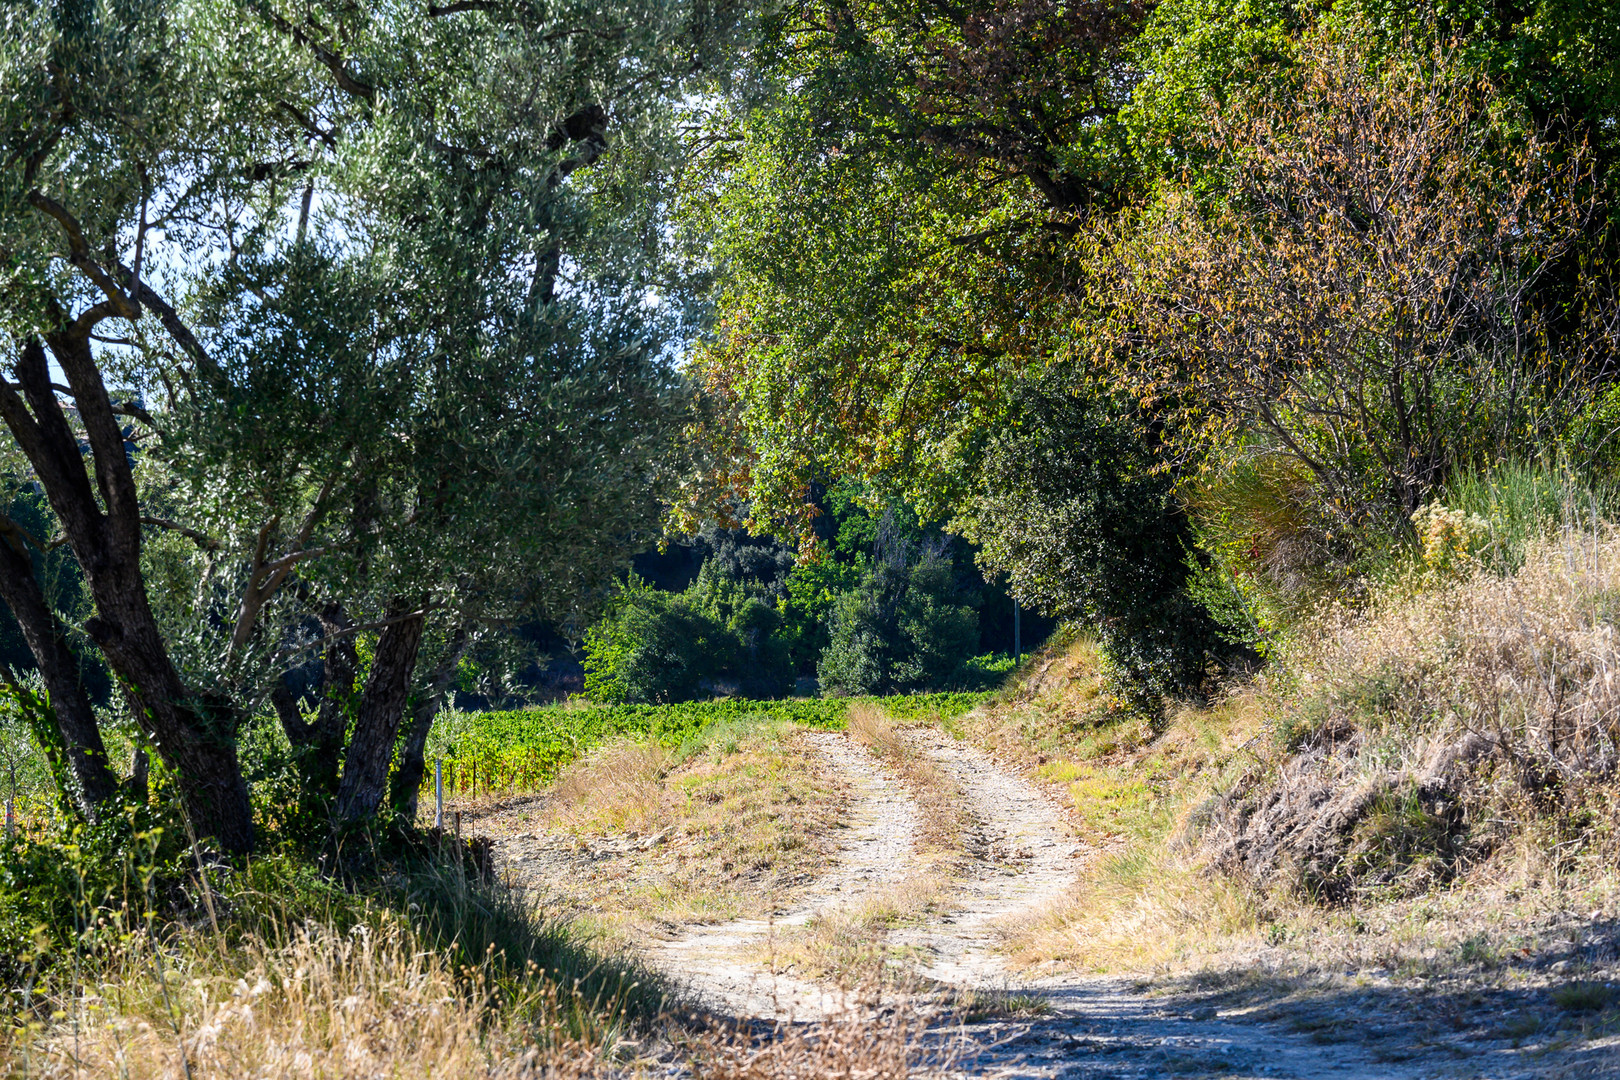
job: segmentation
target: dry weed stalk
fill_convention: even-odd
[[[1523,568],[1507,578],[1481,572],[1445,587],[1392,596],[1370,613],[1332,612],[1323,620],[1317,648],[1301,661],[1308,675],[1329,689],[1351,690],[1354,682],[1382,672],[1404,683],[1399,715],[1409,721],[1403,765],[1421,776],[1444,766],[1459,737],[1469,737],[1471,754],[1493,753],[1513,767],[1514,778],[1538,790],[1558,786],[1574,790],[1610,777],[1620,768],[1620,643],[1614,620],[1620,616],[1620,531],[1605,525],[1594,532],[1570,530],[1531,549]]]
[[[762,1035],[738,1026],[701,1041],[693,1055],[696,1074],[706,1080],[896,1080],[947,1075],[955,1056],[948,1047],[928,1047],[926,1022],[914,1014],[900,1010],[883,1017],[854,1013],[809,1025],[782,1023]]]
[[[218,939],[186,941],[181,963],[190,968],[172,981],[180,1035],[177,1041],[151,987],[151,960],[131,954],[119,970],[110,971],[98,993],[82,1002],[85,1017],[76,1040],[62,1028],[48,1028],[27,1048],[31,1074],[46,1078],[86,1076],[226,1078],[286,1078],[344,1080],[388,1076],[581,1078],[602,1075],[603,1047],[568,1038],[562,1019],[569,1008],[553,984],[538,977],[529,981],[536,988],[526,1001],[500,1000],[484,970],[453,971],[442,955],[429,950],[406,927],[389,922],[344,933],[317,926],[302,927],[280,948],[249,940],[230,953]],[[543,1044],[532,1041],[537,1031],[549,1037]]]

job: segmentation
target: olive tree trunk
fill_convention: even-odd
[[[323,671],[315,719],[306,722],[296,697],[283,681],[270,696],[282,726],[296,754],[306,796],[328,802],[336,798],[344,755],[344,737],[357,708],[355,681],[359,665],[352,624],[340,603],[328,603],[318,616],[326,643],[322,650]]]
[[[15,617],[39,671],[60,736],[76,790],[69,792],[89,821],[97,821],[118,792],[118,780],[110,766],[93,710],[81,682],[79,665],[61,625],[49,605],[40,586],[20,529],[10,520],[0,516],[0,597]]]
[[[228,702],[198,700],[181,681],[151,610],[141,570],[141,514],[122,429],[91,351],[90,334],[104,312],[95,312],[63,326],[45,339],[66,378],[88,440],[95,481],[93,489],[85,457],[52,387],[44,349],[36,338],[26,341],[14,369],[21,393],[0,383],[0,414],[33,469],[84,575],[97,611],[84,627],[124,686],[136,720],[159,754],[178,776],[180,800],[197,832],[232,853],[250,852],[253,842],[252,810],[234,744],[239,715]]]
[[[451,640],[449,649],[410,703],[408,725],[400,745],[398,765],[393,775],[390,799],[396,813],[407,822],[414,821],[417,813],[420,788],[425,776],[425,745],[435,719],[454,680],[469,643],[468,631],[463,627],[457,629]]]
[[[376,815],[388,791],[388,776],[402,719],[409,701],[412,679],[426,619],[419,603],[396,598],[389,610],[390,621],[380,635],[344,763],[336,799],[335,816],[340,823],[351,824]]]

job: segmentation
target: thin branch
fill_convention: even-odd
[[[321,128],[312,117],[288,101],[277,101],[278,107],[296,120],[299,125],[305,132],[318,139],[330,149],[336,149],[336,139],[332,132]]]
[[[21,552],[20,542],[24,541],[43,553],[58,545],[44,543],[29,530],[8,516],[0,514],[0,536],[5,537],[20,554]]]
[[[442,7],[432,3],[428,5],[428,17],[437,17],[470,11],[487,11],[498,10],[501,5],[485,0],[456,0],[456,2]]]
[[[25,196],[27,202],[37,210],[56,220],[63,230],[69,243],[69,262],[84,273],[105,294],[113,309],[111,313],[133,320],[139,317],[139,309],[132,303],[130,298],[92,256],[80,223],[69,210],[35,188]]]
[[[121,403],[114,403],[113,411],[115,415],[128,416],[138,420],[154,430],[158,427],[155,420],[145,408],[138,405],[131,400],[127,400]]]
[[[168,519],[152,516],[143,516],[139,519],[142,524],[149,525],[178,533],[193,540],[200,549],[207,551],[218,551],[221,545],[217,540],[200,531],[188,527]]]
[[[322,44],[299,27],[263,5],[259,5],[260,12],[275,28],[292,39],[294,43],[308,48],[312,55],[331,72],[338,87],[346,93],[370,103],[375,100],[375,87],[359,80],[347,68],[345,58]]]

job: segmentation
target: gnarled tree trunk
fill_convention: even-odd
[[[86,579],[97,611],[84,627],[123,684],[139,725],[178,777],[181,800],[196,831],[231,852],[246,853],[253,845],[252,811],[234,743],[239,714],[227,703],[200,701],[182,683],[151,611],[140,566],[141,514],[121,428],[90,348],[90,331],[108,312],[93,310],[46,338],[66,377],[89,441],[97,488],[93,492],[82,452],[51,384],[44,350],[37,339],[28,339],[14,368],[23,396],[0,384],[0,415],[32,465]]]
[[[422,602],[396,598],[389,610],[390,621],[380,635],[343,768],[336,801],[336,819],[342,823],[353,823],[375,816],[387,793],[389,771],[402,718],[409,701],[412,677],[424,627]]]
[[[336,798],[344,755],[343,739],[356,707],[355,679],[358,669],[358,659],[352,631],[353,626],[340,603],[328,603],[319,616],[323,634],[327,641],[322,651],[323,670],[317,716],[311,721],[305,722],[295,695],[282,683],[272,694],[272,700],[285,733],[298,756],[306,794],[322,801]]]
[[[88,820],[96,821],[118,792],[118,780],[110,766],[92,707],[81,683],[79,665],[60,624],[48,605],[20,532],[15,523],[0,516],[0,596],[15,617],[41,675],[77,789],[71,793]]]
[[[456,630],[446,654],[428,679],[426,685],[411,702],[409,723],[399,749],[399,764],[393,775],[390,799],[396,813],[408,822],[415,820],[420,788],[425,775],[425,744],[435,718],[455,677],[469,640],[466,629],[462,627]]]

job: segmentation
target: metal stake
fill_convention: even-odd
[[[1013,603],[1015,650],[1015,662],[1021,661],[1021,607],[1018,601],[1014,598]]]
[[[435,759],[434,774],[436,805],[434,827],[442,831],[443,827],[444,801],[442,767],[442,758]]]

